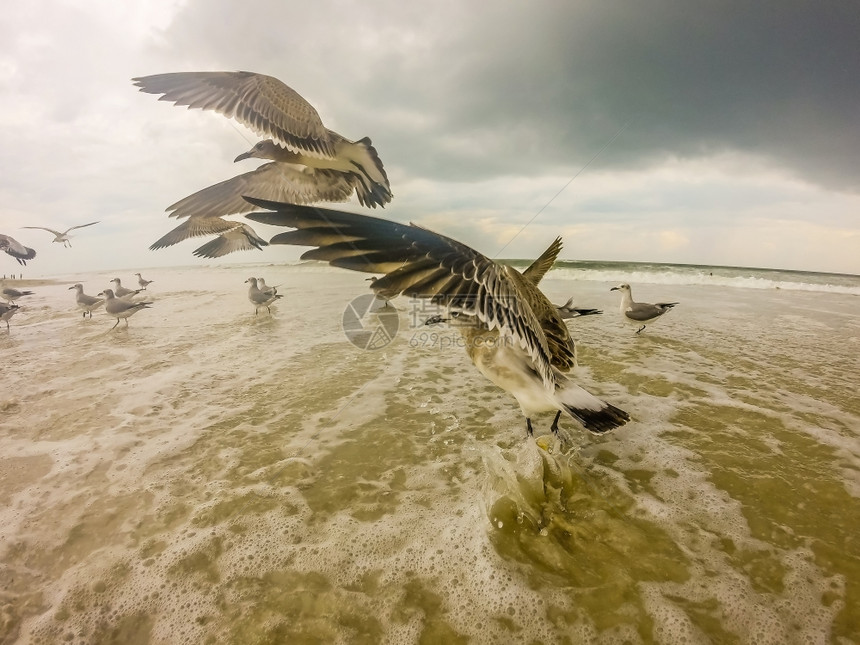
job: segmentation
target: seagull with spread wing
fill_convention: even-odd
[[[302,259],[320,260],[347,269],[383,275],[369,285],[376,294],[387,299],[401,294],[429,299],[456,314],[468,355],[483,375],[516,398],[525,417],[528,434],[533,432],[531,417],[538,413],[556,411],[551,430],[557,433],[560,414],[567,414],[593,433],[604,433],[629,421],[629,414],[585,391],[567,375],[576,366],[575,345],[561,316],[536,285],[554,262],[563,245],[557,240],[523,273],[510,266],[496,262],[460,242],[413,224],[407,225],[363,215],[312,207],[247,198],[253,204],[269,211],[248,214],[249,220],[296,229],[273,237],[269,243],[317,247],[303,253]]]
[[[193,253],[202,257],[216,257],[237,250],[261,248],[264,244],[250,226],[223,219],[230,215],[241,215],[254,209],[242,196],[249,195],[268,200],[303,204],[347,201],[354,192],[361,204],[370,207],[383,206],[392,199],[389,182],[381,161],[369,138],[351,141],[324,126],[316,110],[294,90],[271,76],[249,72],[189,72],[162,74],[131,79],[142,92],[161,95],[160,100],[170,101],[176,105],[215,111],[244,125],[265,138],[233,161],[256,158],[270,161],[255,169],[203,189],[167,207],[171,217],[190,218],[153,244],[150,249],[163,248],[193,236],[215,234],[229,239],[210,248],[200,247]]]
[[[51,241],[63,243],[64,247],[71,247],[69,232],[73,230],[90,226],[91,226],[100,222],[98,221],[80,225],[71,227],[63,232],[57,231],[51,228],[35,226],[24,226],[23,229],[35,229],[44,230],[54,234],[55,238]]]

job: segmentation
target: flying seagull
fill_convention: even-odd
[[[536,262],[522,273],[510,266],[498,263],[457,241],[421,227],[340,211],[247,198],[252,204],[271,211],[248,214],[249,219],[271,225],[287,226],[297,230],[275,235],[269,243],[315,246],[300,257],[329,262],[332,266],[383,275],[371,283],[371,289],[385,299],[402,294],[430,299],[458,316],[458,324],[469,356],[481,374],[516,398],[525,417],[527,432],[532,435],[532,414],[557,411],[551,429],[557,433],[560,414],[568,414],[593,433],[603,433],[629,421],[627,413],[603,401],[578,386],[566,375],[576,364],[575,347],[565,323],[536,285],[561,251],[561,238],[555,240]]]
[[[82,315],[85,319],[89,313],[90,319],[92,316],[92,310],[96,309],[104,303],[104,299],[88,295],[84,293],[82,284],[79,283],[69,287],[69,290],[74,289],[76,290],[76,304],[82,311]]]
[[[258,168],[203,189],[169,206],[170,217],[200,219],[205,221],[177,227],[149,248],[163,248],[192,236],[213,233],[223,236],[230,232],[234,242],[219,248],[223,253],[260,247],[259,239],[250,227],[237,230],[239,223],[224,221],[223,217],[250,212],[254,208],[241,196],[252,195],[262,199],[303,204],[346,201],[354,192],[361,204],[370,207],[383,206],[393,198],[389,182],[381,161],[369,138],[351,141],[325,127],[316,110],[294,90],[273,77],[249,72],[189,72],[162,74],[131,79],[142,92],[161,95],[159,99],[172,102],[176,105],[215,111],[234,119],[266,138],[235,158],[235,162],[251,158],[270,160]],[[215,258],[200,247],[194,255]],[[240,234],[245,234],[246,242],[238,244]]]
[[[620,291],[622,296],[620,308],[621,313],[625,320],[634,324],[641,325],[636,332],[637,334],[646,328],[645,323],[655,320],[679,303],[675,302],[650,304],[646,303],[637,303],[633,301],[631,287],[628,283],[623,283],[610,289],[610,291]]]
[[[128,327],[128,318],[135,313],[145,308],[149,308],[152,302],[134,302],[120,298],[117,298],[112,289],[106,289],[98,294],[100,296],[105,296],[105,309],[108,314],[117,319],[117,323],[110,329],[114,329],[119,323],[121,318],[126,320],[126,327]]]
[[[597,309],[576,307],[573,306],[573,299],[572,297],[563,305],[555,305],[561,317],[565,320],[588,315],[593,315],[602,314],[602,311]]]
[[[91,226],[100,222],[98,221],[71,227],[64,232],[60,232],[46,227],[32,226],[26,226],[21,228],[26,229],[38,229],[47,231],[55,235],[53,242],[61,242],[66,247],[71,247],[69,232],[73,230],[90,226]]]
[[[13,238],[4,234],[0,234],[0,250],[4,251],[9,255],[15,258],[20,265],[26,265],[26,261],[33,259],[36,255],[36,250],[25,246]]]
[[[171,246],[188,238],[213,234],[219,234],[216,238],[196,249],[193,254],[198,257],[214,258],[223,256],[234,251],[260,249],[264,246],[268,246],[268,242],[259,236],[252,227],[242,222],[226,220],[221,217],[201,215],[190,217],[184,222],[169,232],[150,246],[150,251]]]

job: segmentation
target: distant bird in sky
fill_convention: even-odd
[[[2,293],[2,297],[9,303],[14,304],[14,302],[22,297],[35,294],[34,292],[29,290],[19,290],[14,288],[8,287],[4,287],[0,293]]]
[[[626,283],[622,283],[617,286],[610,289],[610,291],[620,291],[622,296],[620,308],[621,313],[625,320],[636,325],[642,324],[636,331],[637,334],[646,328],[645,324],[659,318],[673,307],[679,303],[675,302],[667,303],[658,303],[654,304],[634,302],[632,298],[632,291],[630,285]]]
[[[126,319],[126,328],[128,325],[128,318],[132,315],[145,308],[149,308],[152,302],[134,302],[120,298],[117,298],[112,289],[106,289],[98,294],[100,296],[105,296],[105,310],[110,316],[115,317],[117,321],[111,329],[114,329],[119,323],[121,319]]]
[[[554,305],[563,319],[570,319],[583,316],[602,314],[602,311],[594,308],[582,308],[573,306],[573,299],[572,297],[563,305]]]
[[[69,290],[74,289],[76,290],[76,303],[78,308],[82,309],[82,315],[85,319],[89,313],[90,319],[92,316],[92,310],[96,309],[102,305],[105,301],[103,298],[99,298],[85,294],[83,289],[83,285],[79,283],[69,287]]]
[[[36,255],[36,250],[25,246],[10,236],[4,234],[0,234],[0,249],[16,259],[19,264],[26,265],[26,261],[33,259]]]
[[[528,434],[533,432],[531,417],[540,412],[557,412],[551,428],[556,433],[561,413],[569,414],[591,432],[604,433],[629,421],[628,414],[582,389],[566,374],[576,366],[576,349],[567,327],[554,307],[536,285],[553,264],[563,245],[558,237],[531,266],[522,273],[510,266],[492,260],[460,242],[420,227],[352,213],[248,198],[253,204],[270,210],[247,215],[253,221],[298,229],[274,236],[269,243],[317,247],[302,254],[302,259],[322,260],[341,268],[384,275],[371,283],[372,291],[387,299],[403,293],[445,306],[455,319],[469,357],[484,376],[516,398],[525,417]],[[446,322],[441,316],[436,322]]]
[[[138,294],[142,290],[134,290],[123,287],[119,278],[115,278],[110,281],[114,284],[114,288],[111,292],[115,297],[123,299],[129,299]]]
[[[12,304],[0,303],[0,320],[6,321],[7,328],[7,332],[10,328],[9,321],[12,316],[17,313],[20,309],[19,305]]]
[[[391,201],[392,195],[388,179],[381,161],[369,138],[351,141],[325,127],[316,110],[294,90],[273,77],[249,72],[189,72],[162,74],[131,79],[142,92],[162,95],[159,100],[170,101],[176,105],[215,111],[238,121],[265,138],[233,161],[254,158],[271,160],[256,169],[200,190],[168,207],[171,217],[197,219],[177,227],[152,245],[151,249],[162,248],[197,235],[217,234],[231,239],[208,250],[201,246],[194,254],[203,257],[217,257],[233,251],[260,248],[265,244],[250,227],[240,229],[238,223],[225,221],[223,217],[250,212],[253,208],[242,196],[249,195],[269,200],[303,204],[347,201],[354,191],[361,205],[372,207],[382,206]]]
[[[252,277],[244,281],[251,284],[248,291],[248,297],[250,302],[255,305],[255,316],[258,312],[260,306],[265,306],[268,312],[271,313],[269,306],[277,299],[283,296],[270,292],[262,291],[258,286],[258,282],[256,278]]]
[[[152,283],[154,281],[144,279],[140,273],[135,273],[135,274],[138,278],[138,283],[140,287],[142,290],[146,290],[148,285]]]
[[[100,222],[98,221],[71,227],[63,232],[57,231],[51,228],[35,226],[24,226],[23,229],[35,229],[44,230],[54,234],[55,238],[51,242],[59,242],[63,243],[64,247],[71,247],[69,232],[73,230],[90,226],[91,226]]]

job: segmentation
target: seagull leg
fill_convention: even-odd
[[[561,410],[557,411],[557,412],[553,422],[550,428],[554,435],[558,435],[559,428],[558,424],[559,418],[560,420]]]
[[[533,436],[533,429],[530,418],[526,417],[527,426],[527,430],[528,436]]]
[[[643,330],[644,330],[646,326],[644,324],[634,333],[638,334]]]
[[[117,318],[117,322],[115,324],[111,329],[113,329],[119,324],[120,320],[121,319]]]

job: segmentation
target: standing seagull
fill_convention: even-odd
[[[114,290],[112,290],[112,294],[119,298],[129,299],[138,294],[142,290],[133,290],[123,287],[119,278],[115,278],[110,281],[114,286]]]
[[[269,286],[265,283],[265,279],[260,276],[257,280],[258,287],[262,292],[267,293],[271,295],[277,295],[277,289],[279,285],[273,286]]]
[[[83,310],[82,315],[85,319],[88,313],[90,318],[92,317],[92,310],[96,309],[104,303],[104,299],[88,295],[84,293],[82,284],[78,283],[68,288],[69,290],[74,289],[76,290],[76,302],[78,307]]]
[[[9,303],[14,304],[15,301],[24,296],[33,295],[35,292],[27,290],[22,291],[9,287],[4,287],[0,293],[2,293],[2,297]]]
[[[594,308],[582,308],[573,306],[573,299],[572,297],[563,305],[555,305],[561,317],[565,320],[588,315],[593,315],[602,314],[602,311]]]
[[[146,290],[148,285],[149,284],[153,282],[152,280],[147,280],[142,277],[140,273],[135,273],[135,274],[138,278],[138,283],[141,288],[141,290]]]
[[[16,259],[20,265],[26,265],[26,261],[33,259],[36,255],[36,250],[25,246],[13,238],[4,234],[0,234],[0,249]]]
[[[13,315],[19,311],[20,307],[14,304],[10,304],[0,303],[0,320],[6,321],[7,327],[7,331],[11,330],[10,329],[9,320]]]
[[[646,327],[645,323],[655,320],[679,303],[675,302],[669,303],[658,303],[654,304],[644,303],[637,303],[633,301],[631,287],[628,283],[623,283],[610,289],[610,291],[620,291],[622,296],[620,308],[621,313],[625,320],[632,323],[642,326],[634,333],[638,334]]]
[[[627,413],[593,396],[565,375],[576,365],[574,342],[556,309],[536,286],[562,248],[559,238],[523,274],[510,266],[498,263],[457,241],[423,228],[346,212],[251,199],[252,204],[275,211],[248,215],[249,219],[273,225],[287,226],[298,230],[276,235],[269,243],[317,247],[302,254],[302,259],[324,260],[337,267],[385,275],[371,283],[372,290],[385,299],[401,294],[429,299],[458,315],[458,324],[469,356],[481,374],[516,398],[525,417],[527,432],[532,433],[531,415],[556,410],[552,431],[558,432],[557,419],[565,412],[593,433],[603,433],[629,421]]]
[[[121,319],[126,319],[126,327],[128,327],[128,318],[136,312],[148,307],[153,303],[149,302],[133,302],[116,297],[112,289],[106,289],[98,294],[100,296],[105,296],[105,309],[110,316],[116,317],[117,321],[111,329],[114,329],[119,323]]]
[[[283,297],[271,291],[264,291],[259,288],[257,278],[251,277],[244,282],[251,284],[248,291],[248,297],[250,302],[255,305],[255,315],[257,315],[260,306],[265,306],[271,315],[271,311],[269,307],[276,299]]]
[[[95,224],[100,223],[98,221],[71,227],[64,232],[60,232],[46,227],[30,226],[21,227],[27,229],[38,229],[47,231],[55,235],[53,242],[61,242],[66,247],[71,247],[69,232],[73,230],[94,225]]]

